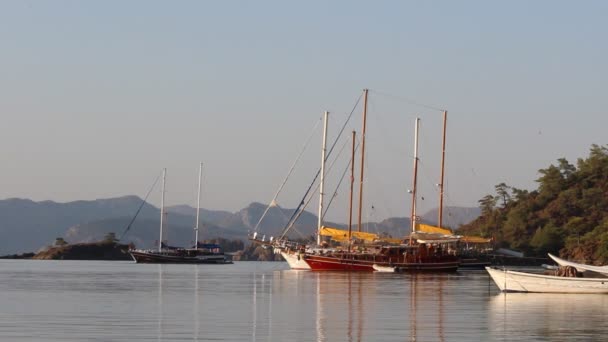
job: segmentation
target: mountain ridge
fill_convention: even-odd
[[[105,198],[93,200],[80,200],[62,203],[48,200],[38,201],[21,198],[10,198],[0,201],[0,217],[4,218],[0,224],[0,255],[35,251],[54,242],[57,237],[62,237],[71,243],[83,243],[97,241],[108,233],[113,232],[120,238],[143,200],[134,194],[113,198]],[[252,201],[247,207],[235,212],[201,209],[200,216],[201,230],[200,239],[219,237],[246,240],[248,235],[255,227],[266,208],[264,204]],[[166,206],[167,224],[164,238],[176,245],[188,245],[193,242],[196,209],[187,205]],[[145,248],[157,245],[160,209],[146,202],[136,219],[124,236],[123,243],[133,242],[139,247]],[[272,206],[257,231],[269,236],[279,236],[284,229],[295,209]],[[365,226],[378,233],[403,235],[409,225],[409,218],[389,218],[379,222],[365,223]],[[292,238],[308,238],[316,234],[317,216],[305,210],[289,233]],[[422,216],[423,220],[433,224],[431,218],[436,212],[431,215],[427,213]],[[345,228],[346,224],[326,222],[327,225]],[[466,208],[473,213],[476,208]],[[445,212],[451,212],[448,207]]]

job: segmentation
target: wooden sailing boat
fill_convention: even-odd
[[[326,253],[305,253],[305,259],[312,270],[353,271],[371,271],[378,270],[382,271],[429,272],[443,272],[454,271],[458,268],[459,260],[456,256],[448,254],[441,244],[432,244],[428,246],[424,243],[418,243],[411,238],[408,244],[395,245],[381,245],[371,246],[360,251],[338,251]],[[418,137],[419,121],[417,117],[415,126],[414,185],[412,192],[412,236],[416,231],[416,191],[418,154]],[[361,204],[358,211],[361,218]],[[364,155],[364,149],[362,145],[362,152]]]
[[[160,222],[160,230],[158,248],[157,250],[152,249],[146,250],[137,249],[128,251],[136,263],[177,263],[200,264],[231,264],[232,262],[229,257],[222,252],[220,246],[216,244],[202,244],[198,243],[200,199],[202,172],[202,163],[200,163],[199,176],[196,220],[195,233],[195,245],[191,248],[178,248],[165,246],[163,242],[163,232],[165,212],[164,207],[166,176],[166,169],[163,169],[163,175],[161,195]]]

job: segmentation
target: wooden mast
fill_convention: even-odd
[[[164,201],[165,195],[166,173],[166,168],[163,169],[162,184],[161,196],[160,217],[160,233],[158,249],[159,253],[161,250],[162,252],[163,229],[164,219]]]
[[[413,181],[412,196],[411,215],[412,233],[416,232],[416,202],[417,180],[418,158],[418,133],[420,121],[420,118],[416,118],[415,123],[415,133],[414,156],[414,166]]]
[[[364,168],[365,148],[366,126],[367,107],[368,93],[368,89],[364,89],[364,100],[363,117],[363,121],[362,125],[361,162],[360,169],[361,167],[360,177],[359,200],[358,223],[358,231],[361,232],[362,230],[362,216],[363,194]]]
[[[325,110],[324,117],[323,139],[322,142],[322,154],[320,178],[319,199],[318,218],[317,241],[317,245],[321,244],[321,233],[323,218],[323,207],[324,185],[325,170],[326,152],[326,142],[327,136],[328,120],[329,112]]]
[[[444,183],[445,153],[446,137],[447,115],[447,111],[443,111],[443,128],[442,149],[441,166],[441,170],[439,186],[439,208],[438,225],[441,229],[443,227],[442,223],[443,215],[443,209],[444,187]]]
[[[352,130],[352,143],[351,162],[351,166],[350,189],[350,194],[349,217],[349,223],[348,228],[349,226],[348,235],[348,251],[350,254],[351,250],[352,224],[353,202],[354,175],[355,150],[355,144],[356,132]]]
[[[195,249],[198,249],[199,229],[199,224],[200,204],[201,190],[202,172],[203,164],[204,163],[200,162],[199,171],[198,189],[197,200],[196,222],[195,231]]]

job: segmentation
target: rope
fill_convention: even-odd
[[[295,168],[309,144],[321,120],[318,120],[314,126],[309,137],[308,138],[305,143],[299,154],[293,163],[287,175],[279,187],[273,198],[269,203],[264,212],[261,216],[254,228],[253,231],[256,232],[260,224],[267,214],[271,206],[276,200],[281,192],[287,181],[293,172]]]
[[[386,93],[376,90],[374,90],[374,93],[378,95],[383,96],[408,103],[412,105],[418,106],[424,108],[432,110],[439,111],[443,112],[445,110],[433,105],[424,104],[404,97],[390,94]]]
[[[304,212],[313,197],[313,194],[316,193],[320,186],[320,184],[317,184],[313,192],[308,197],[308,191],[306,195],[308,199],[304,198],[302,201],[303,205],[299,206],[296,210],[298,210],[297,214],[294,219],[288,222],[288,226],[284,228],[281,234],[281,238],[284,238],[287,233],[290,229],[294,228],[295,223]],[[330,173],[344,149],[343,147],[334,160],[330,164],[327,171],[328,175]],[[294,217],[292,214],[292,218]]]
[[[305,204],[305,200],[317,179],[321,171],[320,167],[308,188],[298,206],[294,211],[290,219],[287,223],[283,231],[283,237],[286,233],[286,232],[292,224],[292,220],[295,224],[295,220],[300,216],[299,212],[300,208]],[[336,144],[343,132],[346,127],[359,103],[363,93],[361,93],[346,120],[339,133],[333,143],[326,156],[326,160],[331,154]]]
[[[122,240],[125,235],[129,230],[134,222],[139,213],[143,207],[147,200],[147,199],[157,183],[161,175],[160,173],[155,180],[152,186],[148,191],[145,197],[134,215],[124,231],[123,232],[118,240]]]
[[[337,196],[338,190],[340,187],[346,175],[350,168],[352,161],[353,160],[349,160],[349,162],[346,166],[345,170],[343,172],[339,182],[338,183],[335,190],[326,207],[324,213],[323,211],[322,220],[323,220],[333,201]],[[355,153],[357,150],[359,145],[358,143],[355,147]],[[350,142],[347,139],[346,143]]]

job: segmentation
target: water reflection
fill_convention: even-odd
[[[425,275],[398,275],[380,276],[364,273],[328,273],[309,272],[314,279],[316,297],[314,314],[316,337],[317,341],[345,340],[350,341],[363,341],[383,336],[383,340],[422,340],[445,341],[444,324],[444,285],[447,278],[442,275],[433,276]]]
[[[163,341],[162,337],[163,313],[163,267],[162,263],[157,265],[158,273],[158,289],[157,316],[158,320],[157,331],[157,341]]]
[[[512,340],[531,340],[538,339],[556,341],[564,341],[571,340],[575,337],[589,336],[600,327],[604,326],[607,316],[608,299],[605,295],[585,294],[548,294],[526,293],[507,293],[496,295],[490,299],[490,308],[491,318],[489,324],[495,336],[508,337]],[[529,329],[521,329],[526,326]]]
[[[198,338],[200,330],[199,311],[200,304],[199,299],[199,267],[196,265],[192,265],[193,269],[194,277],[194,299],[193,304],[194,302],[193,312],[194,328],[193,341],[198,341]]]
[[[409,309],[410,313],[410,341],[417,341],[420,336],[418,336],[418,326],[424,326],[429,324],[429,320],[437,323],[437,336],[432,339],[445,342],[444,329],[444,312],[443,301],[444,283],[446,279],[442,274],[435,277],[427,275],[412,274],[407,276],[409,279],[409,287],[410,291],[409,295],[410,305]],[[418,319],[419,311],[423,311],[423,315],[420,320]],[[430,331],[423,331],[420,335],[428,334]],[[422,302],[420,309],[418,302]],[[424,309],[428,309],[428,312],[424,312]]]
[[[539,341],[604,340],[608,330],[608,295],[589,295],[498,294],[486,273],[476,272],[442,275],[327,273],[284,271],[281,263],[236,263],[232,265],[140,265],[116,262],[78,262],[0,261],[0,341],[68,341],[201,341],[214,340],[237,341],[460,341],[491,341],[502,340]]]

